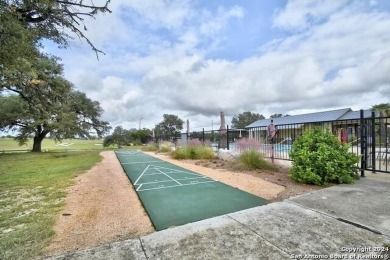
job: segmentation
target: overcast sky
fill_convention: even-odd
[[[208,129],[219,127],[219,112],[224,111],[229,126],[233,116],[246,111],[260,113],[267,117],[276,113],[292,115],[340,108],[365,109],[379,103],[390,103],[390,1],[386,0],[247,0],[243,1],[223,0],[218,1],[184,0],[115,0],[110,4],[111,14],[97,16],[95,20],[87,21],[88,30],[86,34],[95,45],[106,53],[97,60],[95,54],[86,43],[75,40],[69,49],[58,49],[53,45],[46,43],[46,51],[61,57],[64,64],[66,78],[74,83],[79,90],[85,92],[91,99],[99,101],[104,110],[103,119],[109,121],[113,127],[120,125],[127,129],[138,128],[141,117],[141,127],[152,128],[163,119],[163,114],[174,114],[190,122],[191,130]]]

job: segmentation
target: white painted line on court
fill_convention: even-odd
[[[186,171],[171,169],[172,168],[161,167],[153,165],[148,165],[142,172],[139,177],[138,177],[134,183],[134,186],[146,184],[156,184],[170,182],[174,182],[178,184],[176,185],[166,186],[162,185],[160,186],[164,186],[160,188],[164,188],[173,187],[200,184],[198,183],[216,182],[210,178],[206,176],[201,175]],[[141,180],[143,176],[151,176],[154,175],[163,175],[170,179],[170,180],[163,181],[159,181],[143,183],[139,183]],[[176,179],[167,174],[169,173],[183,173],[188,175],[197,176],[193,178]],[[142,189],[139,187],[141,186],[137,187],[136,191],[151,190],[160,189],[158,188]],[[182,181],[185,180],[195,180],[190,183],[184,184],[183,184],[178,181]],[[208,180],[210,181],[203,182],[199,182],[196,180],[202,180]],[[149,170],[156,171],[158,172],[156,172],[148,173]],[[166,170],[165,172],[162,170]]]
[[[183,170],[177,170],[170,168],[163,167],[157,166],[156,167],[156,168],[164,170],[167,170],[172,171],[167,173],[185,173],[197,176],[203,176],[203,175],[187,171]]]
[[[160,163],[163,161],[145,161],[143,162],[134,162],[124,163],[120,163],[123,165],[134,164],[149,163]]]
[[[167,182],[172,182],[172,180],[167,180],[165,181],[161,181],[147,182],[140,184],[137,185],[148,184],[157,184]],[[203,179],[207,179],[212,180],[211,178],[207,177],[199,177],[198,178],[194,178],[178,179],[175,180],[179,181],[188,180]]]
[[[139,180],[148,169],[151,165],[148,165],[137,179],[134,184],[135,185],[137,185],[138,180]]]
[[[165,173],[161,171],[156,167],[155,170],[159,171],[169,178],[174,181],[180,185],[182,184],[176,180]]]
[[[179,185],[168,186],[153,188],[144,189],[140,190],[137,189],[137,191],[142,192],[142,191],[157,190],[169,188],[184,186],[195,185],[206,183],[216,182],[215,180],[211,180],[211,181],[200,182],[196,183],[183,184]]]

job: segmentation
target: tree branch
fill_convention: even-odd
[[[82,1],[81,1],[78,3],[66,1],[62,1],[58,0],[57,2],[64,5],[68,5],[81,7],[86,8],[93,9],[97,9],[103,12],[107,11],[111,13],[111,10],[107,9],[109,8],[107,7],[111,0],[107,0],[105,5],[103,6],[98,7],[93,5],[88,5],[82,4]]]
[[[22,90],[17,90],[12,88],[8,86],[5,86],[5,88],[6,88],[10,91],[14,92],[18,94],[25,100],[29,103],[31,102],[31,99],[26,96],[23,92]]]

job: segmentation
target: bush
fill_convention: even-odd
[[[351,183],[358,177],[356,164],[359,160],[358,156],[348,151],[349,145],[341,143],[337,138],[328,131],[323,131],[317,128],[306,132],[300,137],[294,141],[290,155],[293,161],[290,176],[293,179],[298,182],[319,185],[326,185],[330,182],[343,183]]]
[[[210,147],[200,146],[184,146],[186,147],[181,147],[176,149],[172,154],[173,159],[215,159],[216,157],[215,153],[213,151]]]
[[[141,148],[144,151],[158,151],[159,147],[158,143],[153,142],[149,142],[149,143],[145,145],[145,146]]]
[[[260,152],[251,150],[247,150],[247,151],[242,152],[238,159],[236,165],[235,163],[234,168],[237,170],[252,170],[256,169],[267,170],[276,170],[276,167],[268,163]]]
[[[171,150],[171,142],[161,142],[159,145],[158,151],[162,153],[169,153]]]

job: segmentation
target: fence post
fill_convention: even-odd
[[[367,140],[366,142],[367,132],[366,126],[364,123],[364,115],[363,110],[360,110],[360,145],[361,163],[361,177],[365,177],[366,161],[366,148]]]
[[[227,150],[231,150],[229,148],[229,127],[227,124],[226,133],[227,147],[226,145]]]
[[[376,154],[376,146],[375,129],[375,113],[376,112],[372,111],[371,116],[371,135],[372,147],[371,152],[372,168],[372,172],[375,173],[376,173],[376,160],[375,156]]]

